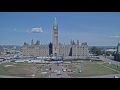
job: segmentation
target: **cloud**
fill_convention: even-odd
[[[110,36],[110,38],[120,38],[120,36]]]
[[[116,38],[120,38],[120,36],[113,36]]]
[[[43,31],[41,27],[39,28],[32,28],[31,32],[36,33],[42,33]]]

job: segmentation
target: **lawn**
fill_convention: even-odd
[[[115,71],[108,68],[117,69],[118,70],[119,69],[120,71],[120,67],[117,68],[115,65],[105,64],[101,61],[97,62],[99,61],[88,62],[90,61],[85,61],[78,64],[78,65],[74,63],[73,65],[72,63],[72,68],[69,64],[68,68],[74,70],[72,71],[76,71],[74,72],[69,74],[70,76],[77,77],[84,77],[93,76],[106,75],[113,74],[117,74],[119,73]],[[80,73],[78,72],[78,68],[79,70],[81,66],[82,68],[82,72]],[[109,67],[109,68],[104,67],[101,65],[105,65]]]
[[[35,77],[42,78],[48,77],[48,75],[42,75],[38,74],[41,72],[45,72],[47,67],[41,66],[43,65],[39,65],[28,63],[21,63],[7,62],[8,63],[0,64],[0,75],[16,76],[23,77],[33,77],[31,75],[35,74],[37,76]]]
[[[24,63],[20,63],[6,62],[8,63],[0,64],[0,75],[5,75],[14,76],[18,76],[31,77],[31,75],[37,71],[37,68],[32,65],[33,64]]]
[[[101,64],[108,67],[112,69],[114,69],[120,72],[120,66],[112,65],[107,63],[103,63],[105,64]]]

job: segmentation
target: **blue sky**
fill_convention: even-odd
[[[59,36],[59,42],[67,44],[69,44],[71,39],[76,41],[77,39],[80,41],[80,45],[83,42],[87,42],[89,46],[114,46],[112,45],[116,46],[119,40],[120,32],[120,12],[0,12],[0,45],[23,45],[24,42],[30,43],[32,39],[36,42],[36,40],[40,40],[40,43],[44,44],[48,43],[52,41],[52,34],[54,18],[56,16],[58,24],[59,30],[58,28]],[[32,30],[40,30],[37,32],[32,32]]]

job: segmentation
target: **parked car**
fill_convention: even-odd
[[[54,70],[51,70],[50,74],[51,73],[55,73]]]
[[[55,73],[57,73],[57,70],[54,70]]]
[[[61,69],[64,71],[62,72],[66,72],[67,71],[66,68]]]
[[[57,75],[61,75],[63,74],[59,71],[58,70]]]
[[[67,72],[72,72],[72,70],[68,69]]]

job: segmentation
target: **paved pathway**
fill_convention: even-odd
[[[118,61],[111,60],[106,58],[103,56],[99,56],[101,60],[108,63],[111,62],[111,64],[117,65],[120,66],[120,62]]]
[[[68,72],[63,72],[62,70],[62,66],[57,66],[56,64],[52,64],[52,70],[56,70],[61,72],[63,74],[61,75],[57,75],[57,73],[51,73],[51,78],[70,78],[67,73]]]

